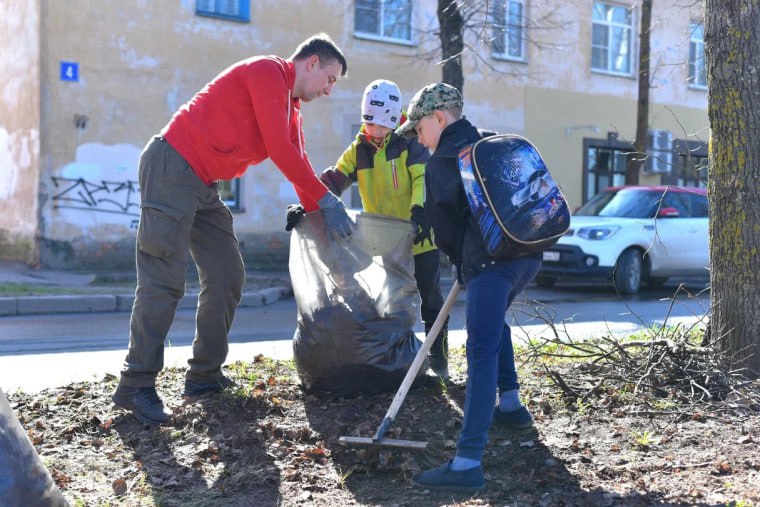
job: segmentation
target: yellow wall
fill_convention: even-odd
[[[39,178],[39,163],[40,119],[39,98],[40,88],[39,7],[36,2],[25,0],[4,0],[0,5],[0,68],[4,70],[0,76],[0,200],[3,204],[0,216],[0,258],[22,260],[33,264],[37,260],[35,237],[38,225],[37,206],[37,190]]]
[[[360,122],[361,93],[368,82],[381,76],[399,83],[405,104],[422,85],[440,79],[436,9],[437,0],[413,1],[413,44],[394,44],[354,36],[353,3],[349,0],[323,0],[317,3],[305,0],[252,0],[249,24],[196,16],[194,0],[66,0],[6,0],[0,3],[0,43],[15,50],[2,52],[3,68],[11,68],[0,79],[0,191],[15,211],[0,218],[0,236],[40,237],[42,263],[67,266],[78,261],[100,263],[116,257],[131,266],[139,207],[137,161],[144,144],[168,122],[175,110],[229,64],[256,54],[290,55],[300,41],[317,31],[327,31],[344,51],[349,61],[349,78],[339,82],[331,96],[303,106],[307,150],[317,172],[334,163],[354,135],[352,127]],[[635,123],[636,79],[590,72],[591,3],[546,2],[527,2],[532,22],[546,27],[532,32],[525,63],[493,60],[486,42],[490,31],[469,32],[467,44],[480,53],[465,52],[465,115],[480,127],[526,135],[537,144],[573,204],[581,202],[583,137],[606,138],[607,131],[618,131],[630,138]],[[670,128],[677,138],[705,139],[707,93],[685,86],[689,20],[700,17],[699,6],[675,8],[656,2],[653,23],[652,128]],[[283,261],[289,236],[283,231],[285,207],[297,199],[291,186],[269,161],[250,169],[241,180],[243,211],[235,214],[235,228],[248,254]],[[60,61],[79,62],[79,82],[66,82],[59,79]],[[574,127],[595,126],[600,132]]]
[[[529,88],[526,93],[525,107],[526,113],[525,135],[537,145],[550,170],[561,186],[573,209],[582,203],[583,175],[583,138],[606,139],[609,132],[616,133],[620,140],[633,140],[636,127],[636,103],[620,97],[574,93],[534,88]],[[650,104],[650,128],[670,130],[677,139],[706,141],[705,127],[708,123],[707,113],[703,110],[658,104]],[[641,184],[656,184],[660,182],[659,175],[641,174]]]

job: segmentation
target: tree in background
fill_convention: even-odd
[[[639,176],[646,161],[646,154],[648,142],[649,125],[650,51],[651,16],[652,12],[652,0],[642,0],[639,42],[638,75],[638,92],[636,126],[635,135],[633,146],[634,150],[628,156],[625,179],[625,184],[634,185],[639,184]]]
[[[439,32],[442,63],[442,81],[455,87],[463,93],[464,79],[462,67],[462,55],[464,51],[464,21],[457,0],[438,0],[437,15],[440,28]]]
[[[740,0],[729,2],[718,0],[705,0],[705,46],[708,81],[708,111],[711,127],[711,156],[708,178],[708,193],[710,201],[710,272],[712,297],[711,336],[728,353],[756,373],[760,373],[760,246],[760,76],[758,56],[760,52],[760,6],[756,0]]]

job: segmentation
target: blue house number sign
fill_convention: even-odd
[[[78,62],[72,62],[60,61],[60,79],[64,81],[79,82],[78,66]]]

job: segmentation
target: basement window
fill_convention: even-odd
[[[231,180],[220,180],[218,183],[218,190],[221,200],[234,212],[244,212],[241,200],[241,182],[240,178],[235,178]]]

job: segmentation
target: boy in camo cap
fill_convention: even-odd
[[[489,428],[493,421],[514,429],[532,428],[533,418],[520,401],[510,328],[505,321],[507,309],[514,299],[534,277],[541,264],[540,253],[516,259],[489,257],[477,224],[469,210],[458,166],[458,153],[464,147],[496,132],[480,131],[462,116],[463,99],[458,89],[445,83],[432,83],[419,90],[412,99],[408,111],[408,121],[397,130],[398,134],[416,138],[432,153],[425,168],[425,212],[436,234],[435,241],[440,250],[447,255],[456,269],[458,282],[467,284],[466,299],[467,358],[468,374],[463,423],[455,457],[437,468],[423,472],[413,479],[414,484],[429,489],[474,492],[485,488],[485,483],[481,462]],[[498,386],[500,404],[493,406]]]

